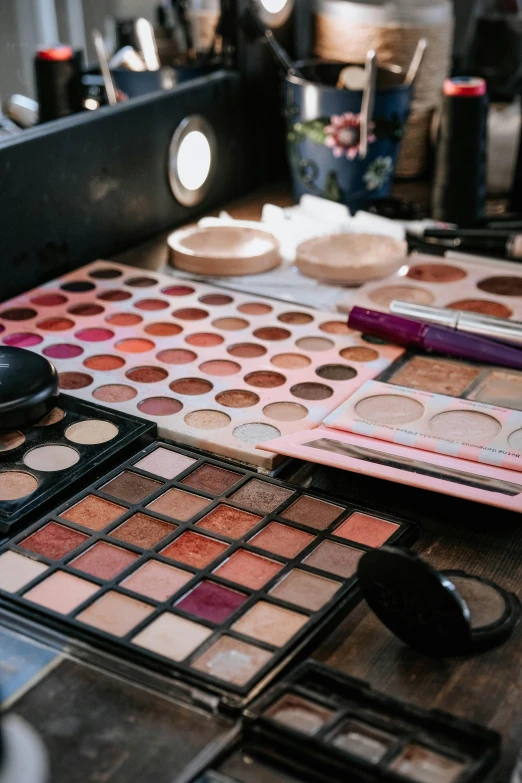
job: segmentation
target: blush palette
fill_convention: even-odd
[[[253,704],[245,713],[243,731],[224,748],[216,752],[211,762],[201,756],[206,775],[200,778],[201,770],[187,774],[179,783],[198,780],[243,783],[305,781],[328,783],[340,781],[391,781],[408,783],[469,783],[485,779],[499,757],[500,737],[498,733],[438,710],[426,710],[408,705],[374,690],[364,682],[346,676],[315,662],[307,662]]]
[[[56,398],[55,407],[35,425],[10,432],[0,432],[0,532],[10,533],[28,521],[37,508],[42,513],[44,505],[57,502],[60,495],[92,480],[94,471],[107,466],[111,459],[123,459],[129,451],[134,451],[148,443],[157,434],[155,425],[145,420],[73,398],[62,394]]]
[[[250,700],[264,682],[306,649],[349,611],[359,598],[355,573],[361,554],[373,548],[405,541],[415,536],[414,525],[372,512],[186,451],[165,442],[157,442],[12,540],[0,550],[0,593],[3,604],[31,617],[44,617],[44,622],[181,681],[189,694],[198,689],[213,696],[212,705],[236,710]]]
[[[335,315],[292,307],[280,301],[258,298],[197,283],[177,282],[168,276],[98,261],[0,306],[0,339],[7,345],[23,347],[39,352],[54,362],[59,372],[61,389],[80,398],[143,417],[158,424],[162,436],[271,470],[277,456],[257,445],[284,434],[315,427],[366,380],[373,379],[404,351],[398,347],[366,342]]]
[[[519,264],[497,260],[492,264],[491,259],[455,254],[450,258],[414,254],[407,259],[407,263],[393,276],[366,284],[354,290],[337,303],[340,310],[349,311],[352,306],[388,311],[390,303],[394,300],[479,313],[485,315],[522,320],[522,277]]]

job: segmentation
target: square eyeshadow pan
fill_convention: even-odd
[[[56,622],[67,614],[66,629],[84,635],[89,627],[92,640],[163,669],[174,664],[191,681],[202,679],[211,690],[234,695],[235,703],[244,705],[249,691],[307,634],[311,642],[326,620],[337,611],[335,599],[343,597],[343,615],[359,600],[353,578],[356,561],[372,543],[371,523],[365,536],[365,521],[378,518],[363,515],[356,542],[340,536],[338,530],[356,510],[311,492],[182,450],[163,441],[142,452],[0,549],[0,592],[4,601],[47,614]],[[414,529],[410,524],[382,521],[390,527],[393,542],[412,537]],[[68,581],[73,588],[71,599],[62,599],[53,585]],[[350,569],[341,556],[330,561],[325,546],[349,555]],[[321,522],[315,526],[310,524],[311,510]]]
[[[315,769],[322,773],[325,758],[329,759],[327,780],[359,780],[359,773],[371,780],[424,783],[462,783],[489,779],[485,773],[492,767],[499,753],[501,737],[495,732],[435,709],[427,710],[407,704],[374,690],[367,684],[314,661],[308,661],[293,670],[286,678],[259,698],[245,714],[244,738],[253,736],[263,755],[265,748],[275,749],[278,757],[310,770],[312,777]]]

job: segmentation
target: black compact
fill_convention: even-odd
[[[478,653],[502,644],[508,639],[520,617],[521,609],[518,598],[488,579],[472,575],[460,570],[437,571],[413,552],[402,549],[395,550],[383,546],[380,550],[367,553],[360,560],[357,573],[361,591],[369,606],[385,626],[404,642],[421,653],[436,657],[444,657]]]
[[[53,365],[44,357],[30,351],[14,347],[0,346],[0,431],[12,430],[16,428],[29,426],[41,419],[53,408],[58,394],[58,375]]]
[[[15,531],[34,519],[34,515],[43,513],[46,506],[57,502],[65,493],[70,493],[111,467],[111,460],[118,461],[149,444],[156,434],[156,424],[131,415],[104,408],[98,405],[61,394],[48,397],[43,405],[45,412],[35,423],[15,425],[9,416],[9,430],[0,430],[0,534],[12,535]],[[20,351],[35,359],[43,358],[27,351]],[[37,406],[32,407],[33,414]]]
[[[203,753],[178,783],[313,783],[388,781],[396,783],[468,783],[485,780],[500,755],[500,734],[438,710],[426,710],[403,703],[373,689],[366,683],[339,673],[321,664],[311,661],[305,663],[254,703],[244,714],[243,723],[213,754]]]

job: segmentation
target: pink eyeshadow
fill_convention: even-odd
[[[70,563],[71,566],[92,576],[107,580],[111,580],[138,559],[138,555],[129,551],[102,541],[99,541],[93,546],[81,555]]]
[[[96,342],[108,340],[114,337],[114,333],[110,330],[101,328],[88,328],[82,329],[75,334],[78,339],[90,342]]]
[[[23,595],[26,599],[60,614],[68,614],[98,592],[99,586],[89,581],[62,571],[58,571],[39,583]]]
[[[157,561],[151,560],[128,577],[121,584],[126,588],[155,600],[163,602],[173,595],[193,578],[193,574]]]
[[[377,547],[381,546],[399,529],[399,525],[373,516],[355,512],[334,531],[334,535],[343,538],[371,547]]]
[[[83,349],[79,346],[72,344],[58,344],[45,348],[42,353],[49,358],[60,359],[65,359],[74,358],[83,353]]]
[[[43,338],[39,335],[30,333],[13,333],[6,336],[3,340],[4,344],[21,348],[34,346],[42,342]]]
[[[293,558],[298,555],[301,551],[313,541],[315,537],[310,534],[276,522],[272,522],[249,541],[250,544],[278,555],[289,558]]]

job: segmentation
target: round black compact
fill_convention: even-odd
[[[0,346],[0,430],[10,430],[26,427],[37,422],[53,408],[58,392],[58,376],[55,368],[47,359],[33,352],[19,348]]]
[[[521,614],[520,602],[515,595],[506,591],[493,582],[482,577],[472,576],[463,571],[437,571],[413,552],[396,548],[383,547],[367,552],[360,560],[357,573],[362,594],[369,606],[388,629],[409,646],[430,656],[445,657],[477,653],[501,644],[510,636]]]

